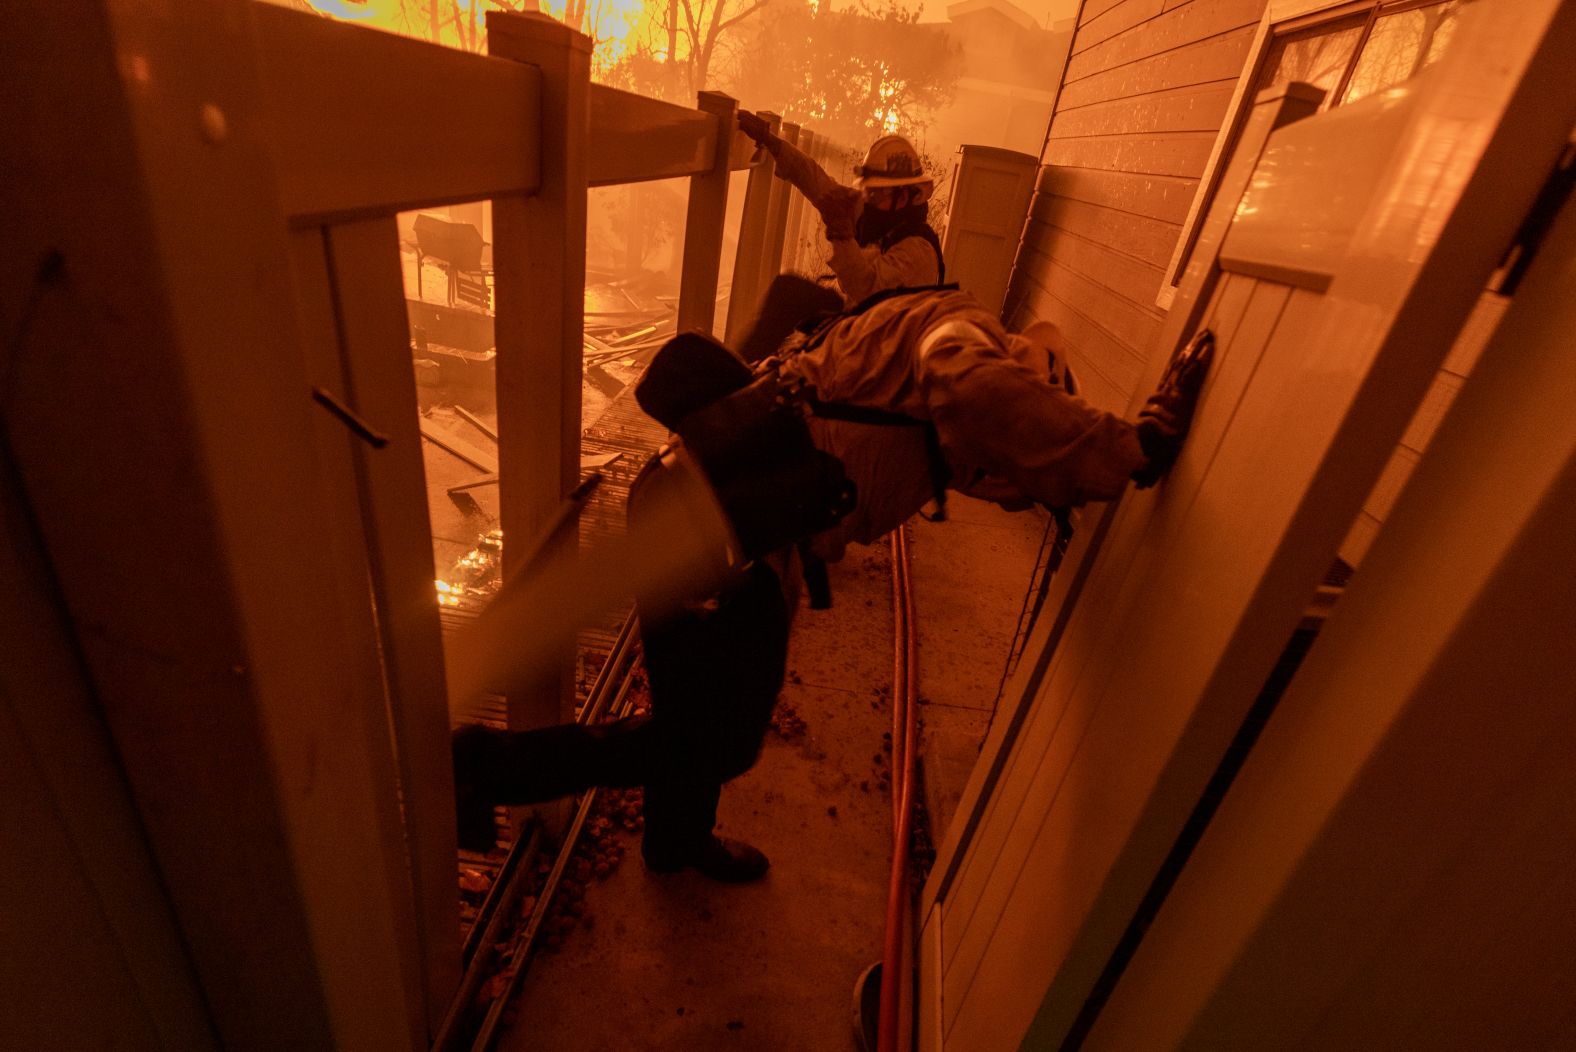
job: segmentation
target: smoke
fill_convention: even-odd
[[[737,570],[739,548],[726,517],[698,469],[683,458],[668,463],[666,484],[643,496],[640,516],[633,518],[624,535],[585,552],[526,562],[525,570],[514,574],[476,621],[446,647],[451,723],[475,720],[482,696],[523,691],[549,678],[573,645],[578,628],[639,595],[646,610],[681,604],[717,592]]]

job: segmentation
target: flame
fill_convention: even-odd
[[[460,33],[460,20],[468,18],[474,5],[478,24],[483,20],[483,11],[497,7],[486,0],[305,0],[313,9],[336,20],[355,23],[425,40],[432,40],[432,22],[435,7],[439,26],[439,39],[435,42],[462,49],[466,45]]]
[[[333,19],[372,27],[464,50],[485,51],[485,16],[488,11],[512,9],[494,0],[305,0],[316,11]],[[579,29],[591,37],[595,47],[594,66],[606,70],[625,55],[629,41],[639,33],[649,35],[656,25],[656,4],[649,7],[645,0],[572,0],[581,15]],[[541,11],[563,22],[570,0],[546,0],[539,5]],[[433,11],[437,13],[437,39],[433,40]]]
[[[376,21],[389,18],[389,10],[397,10],[400,6],[397,0],[308,0],[312,7],[322,13],[337,19],[349,21]]]
[[[631,41],[660,35],[655,32],[657,4],[649,4],[644,0],[577,0],[583,11],[579,28],[593,39],[593,75],[614,65],[627,54]],[[567,3],[558,0],[545,0],[541,9],[564,22]]]

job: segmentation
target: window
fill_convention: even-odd
[[[1253,99],[1262,91],[1300,80],[1325,90],[1324,109],[1361,100],[1409,79],[1436,61],[1448,45],[1456,26],[1459,0],[1408,0],[1344,2],[1337,0],[1270,0],[1258,35],[1176,247],[1159,298],[1159,306],[1169,308]]]

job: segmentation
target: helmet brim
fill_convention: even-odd
[[[864,189],[874,189],[892,187],[915,186],[935,183],[933,177],[929,175],[921,175],[904,177],[886,176],[876,176],[860,177],[854,181],[857,188]]]

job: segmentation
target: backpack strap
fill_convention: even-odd
[[[933,493],[939,511],[933,516],[927,516],[929,521],[946,521],[946,488],[951,478],[951,470],[946,461],[934,423],[894,412],[845,403],[823,402],[810,393],[807,398],[810,411],[815,415],[823,418],[877,426],[902,426],[923,428]]]
[[[945,283],[945,263],[939,237],[934,229],[926,222],[921,219],[910,223],[904,223],[887,232],[878,243],[883,253],[899,242],[911,237],[919,237],[927,241],[935,252],[937,263],[937,285]]]
[[[921,515],[931,522],[946,521],[946,488],[952,474],[941,448],[938,431],[931,422],[888,411],[845,403],[822,402],[808,390],[803,394],[810,413],[823,418],[876,426],[923,427],[934,500],[938,509],[934,516]],[[809,540],[801,540],[798,545],[801,558],[804,582],[812,611],[826,609],[832,605],[829,577],[826,563],[812,551]]]
[[[842,320],[862,314],[888,299],[920,292],[934,291],[943,292],[959,291],[960,287],[956,282],[925,286],[901,286],[880,290],[841,311],[824,313],[811,316],[797,326],[795,331],[806,334],[806,340],[791,349],[790,353],[802,353],[813,349],[822,343],[833,327]]]

